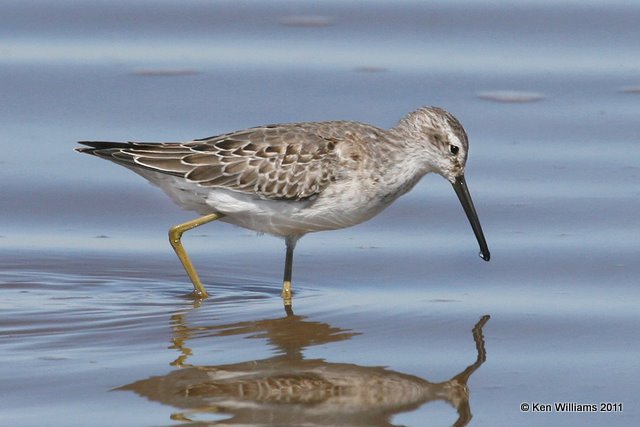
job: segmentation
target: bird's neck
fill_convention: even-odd
[[[434,170],[422,163],[418,156],[405,155],[401,155],[397,154],[385,159],[386,165],[382,168],[385,172],[380,178],[379,188],[380,190],[380,197],[391,202],[412,189],[424,175]]]

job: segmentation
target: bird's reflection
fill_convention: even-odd
[[[318,359],[304,359],[303,351],[306,347],[351,339],[357,333],[333,327],[325,323],[310,321],[301,316],[291,314],[283,318],[212,326],[189,326],[183,313],[172,316],[174,334],[172,347],[179,351],[181,355],[171,364],[179,368],[164,376],[152,377],[123,386],[119,390],[131,390],[148,399],[182,409],[172,415],[172,420],[179,420],[191,425],[296,426],[392,426],[391,419],[395,414],[412,410],[432,401],[444,401],[456,408],[459,416],[453,426],[466,426],[471,418],[467,382],[472,373],[486,360],[482,328],[490,316],[483,316],[472,330],[477,353],[475,362],[447,381],[434,382],[380,367],[368,367],[345,363],[333,363]],[[186,344],[194,337],[239,335],[266,339],[279,350],[278,355],[268,359],[215,366],[197,366],[186,363],[193,350]],[[226,415],[216,415],[216,420],[202,421],[215,413]]]

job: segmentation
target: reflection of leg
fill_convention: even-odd
[[[171,324],[173,331],[172,345],[168,348],[180,350],[180,355],[177,359],[170,363],[171,366],[184,367],[188,357],[192,355],[192,349],[184,345],[186,341],[191,338],[191,332],[185,322],[185,313],[176,313],[171,316]]]
[[[292,278],[292,272],[293,254],[297,239],[291,238],[286,238],[286,251],[285,266],[283,283],[282,292],[282,297],[284,301],[285,307],[292,305],[292,286],[291,282]]]
[[[204,288],[193,265],[190,260],[181,242],[182,233],[204,224],[218,219],[225,215],[214,212],[213,214],[206,215],[184,223],[176,225],[170,228],[169,233],[169,239],[172,246],[186,271],[194,286],[194,296],[201,298],[205,298],[209,295]]]
[[[477,352],[477,359],[476,364],[482,364],[486,359],[486,354],[484,338],[482,329],[491,317],[488,315],[484,315],[476,324],[473,329],[473,335],[476,346]]]
[[[483,328],[490,318],[490,315],[485,315],[477,322],[472,331],[477,351],[477,357],[476,362],[466,368],[466,369],[443,384],[448,384],[449,396],[447,399],[452,405],[456,407],[460,418],[452,426],[466,426],[470,421],[472,417],[469,401],[468,387],[467,384],[470,377],[486,360],[486,353],[483,332]]]

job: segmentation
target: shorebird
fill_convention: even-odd
[[[353,121],[310,122],[267,125],[191,141],[165,143],[81,141],[84,146],[77,151],[107,159],[131,169],[162,189],[180,207],[200,213],[200,217],[172,227],[169,231],[170,242],[194,286],[194,296],[204,298],[208,295],[181,242],[183,232],[215,220],[219,220],[284,238],[286,251],[282,296],[286,305],[291,305],[293,253],[296,243],[305,233],[349,227],[370,219],[412,188],[426,173],[435,172],[451,183],[461,203],[479,244],[481,258],[489,262],[490,253],[464,177],[464,172],[468,151],[468,138],[460,122],[450,113],[438,107],[422,107],[408,114],[389,130]]]

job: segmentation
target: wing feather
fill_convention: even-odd
[[[334,165],[337,161],[336,146],[338,140],[334,137],[329,138],[323,135],[320,124],[308,126],[294,125],[276,125],[260,127],[184,143],[115,143],[85,142],[91,147],[80,150],[132,167],[139,167],[182,177],[203,187],[216,187],[254,194],[266,199],[302,200],[318,194],[334,179]]]

